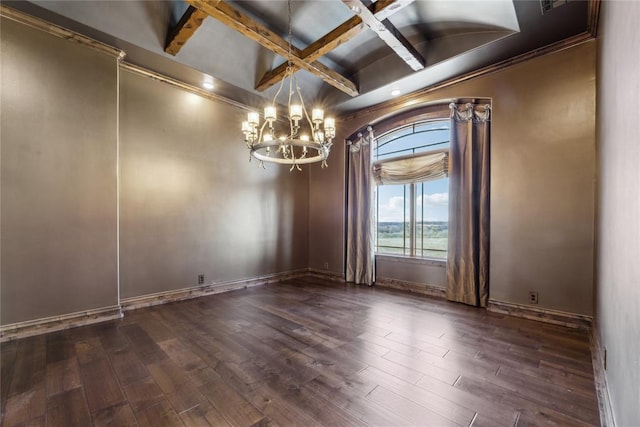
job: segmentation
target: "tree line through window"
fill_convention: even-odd
[[[406,184],[378,185],[375,190],[375,251],[380,254],[393,254],[416,257],[446,259],[448,242],[448,222],[449,178],[444,178]],[[398,128],[378,137],[374,149],[374,160],[391,159],[412,154],[448,150],[450,137],[450,126],[448,120],[441,120],[416,123]]]

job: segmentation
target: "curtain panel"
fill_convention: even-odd
[[[447,267],[447,299],[475,306],[486,307],[489,293],[489,238],[490,144],[490,105],[477,106],[469,103],[460,108],[452,102],[451,107],[451,131],[449,177],[449,235]]]
[[[381,160],[374,162],[372,167],[374,179],[377,185],[390,184],[409,184],[444,178],[448,177],[448,167],[449,159],[448,150],[445,151],[425,153],[418,153],[386,160]]]
[[[372,148],[374,135],[372,127],[368,127],[366,134],[359,133],[355,141],[348,141],[348,165],[347,222],[346,281],[371,286],[375,280],[375,272],[373,218],[373,181],[371,172]]]

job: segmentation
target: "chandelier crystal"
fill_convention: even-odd
[[[285,75],[271,103],[265,106],[262,123],[259,113],[254,111],[248,113],[247,120],[242,122],[241,128],[244,135],[244,140],[252,157],[256,158],[264,169],[264,162],[291,165],[290,170],[296,169],[301,170],[299,165],[320,162],[323,168],[327,166],[327,160],[336,130],[334,118],[326,117],[322,108],[314,108],[309,115],[294,73],[291,60],[291,0],[288,0],[288,64]],[[277,112],[279,105],[277,101],[287,79],[289,83],[289,92],[286,104],[287,115],[279,119]],[[276,130],[276,124],[288,121],[288,125]]]

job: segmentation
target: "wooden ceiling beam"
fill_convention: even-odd
[[[311,44],[301,51],[300,57],[306,61],[315,61],[362,32],[365,27],[360,16],[354,16],[348,20]],[[387,18],[408,5],[414,2],[414,0],[379,0],[370,6],[370,9],[376,18],[382,20]],[[263,91],[276,84],[282,80],[286,74],[287,64],[286,62],[266,73],[265,73],[257,85],[255,90]],[[293,72],[299,67],[294,66]]]
[[[300,52],[300,58],[306,61],[311,62],[315,61],[362,31],[363,24],[359,17],[355,16]],[[276,84],[281,81],[285,77],[288,64],[286,61],[274,69],[265,73],[257,85],[255,90],[263,91]],[[293,65],[293,72],[300,68]],[[319,43],[321,39],[325,43]]]
[[[397,55],[401,58],[415,71],[422,70],[425,66],[425,60],[421,55],[411,44],[388,19],[379,20],[366,6],[362,0],[341,0],[348,6],[362,19],[363,23],[369,27],[373,31],[390,47],[395,51]]]
[[[289,47],[287,41],[278,36],[264,26],[243,13],[235,9],[225,2],[218,0],[185,0],[191,5],[241,33],[282,57],[287,58],[289,53]],[[355,83],[333,70],[316,61],[308,62],[301,58],[301,51],[292,45],[290,59],[293,64],[319,77],[327,83],[352,96],[358,96],[358,91]]]
[[[168,35],[165,47],[165,52],[175,56],[201,25],[204,20],[208,15],[202,11],[192,6],[189,6],[181,18]]]

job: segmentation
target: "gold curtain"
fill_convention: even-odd
[[[447,296],[449,300],[476,306],[486,307],[489,294],[489,238],[490,216],[489,212],[490,172],[490,105],[479,106],[468,103],[460,109],[452,102],[451,107],[451,133],[449,175],[449,228],[447,270]]]
[[[356,141],[349,142],[347,212],[347,230],[346,281],[360,284],[373,285],[375,278],[375,270],[373,226],[373,183],[371,169],[373,134],[372,128],[368,126],[366,135],[358,134]]]

